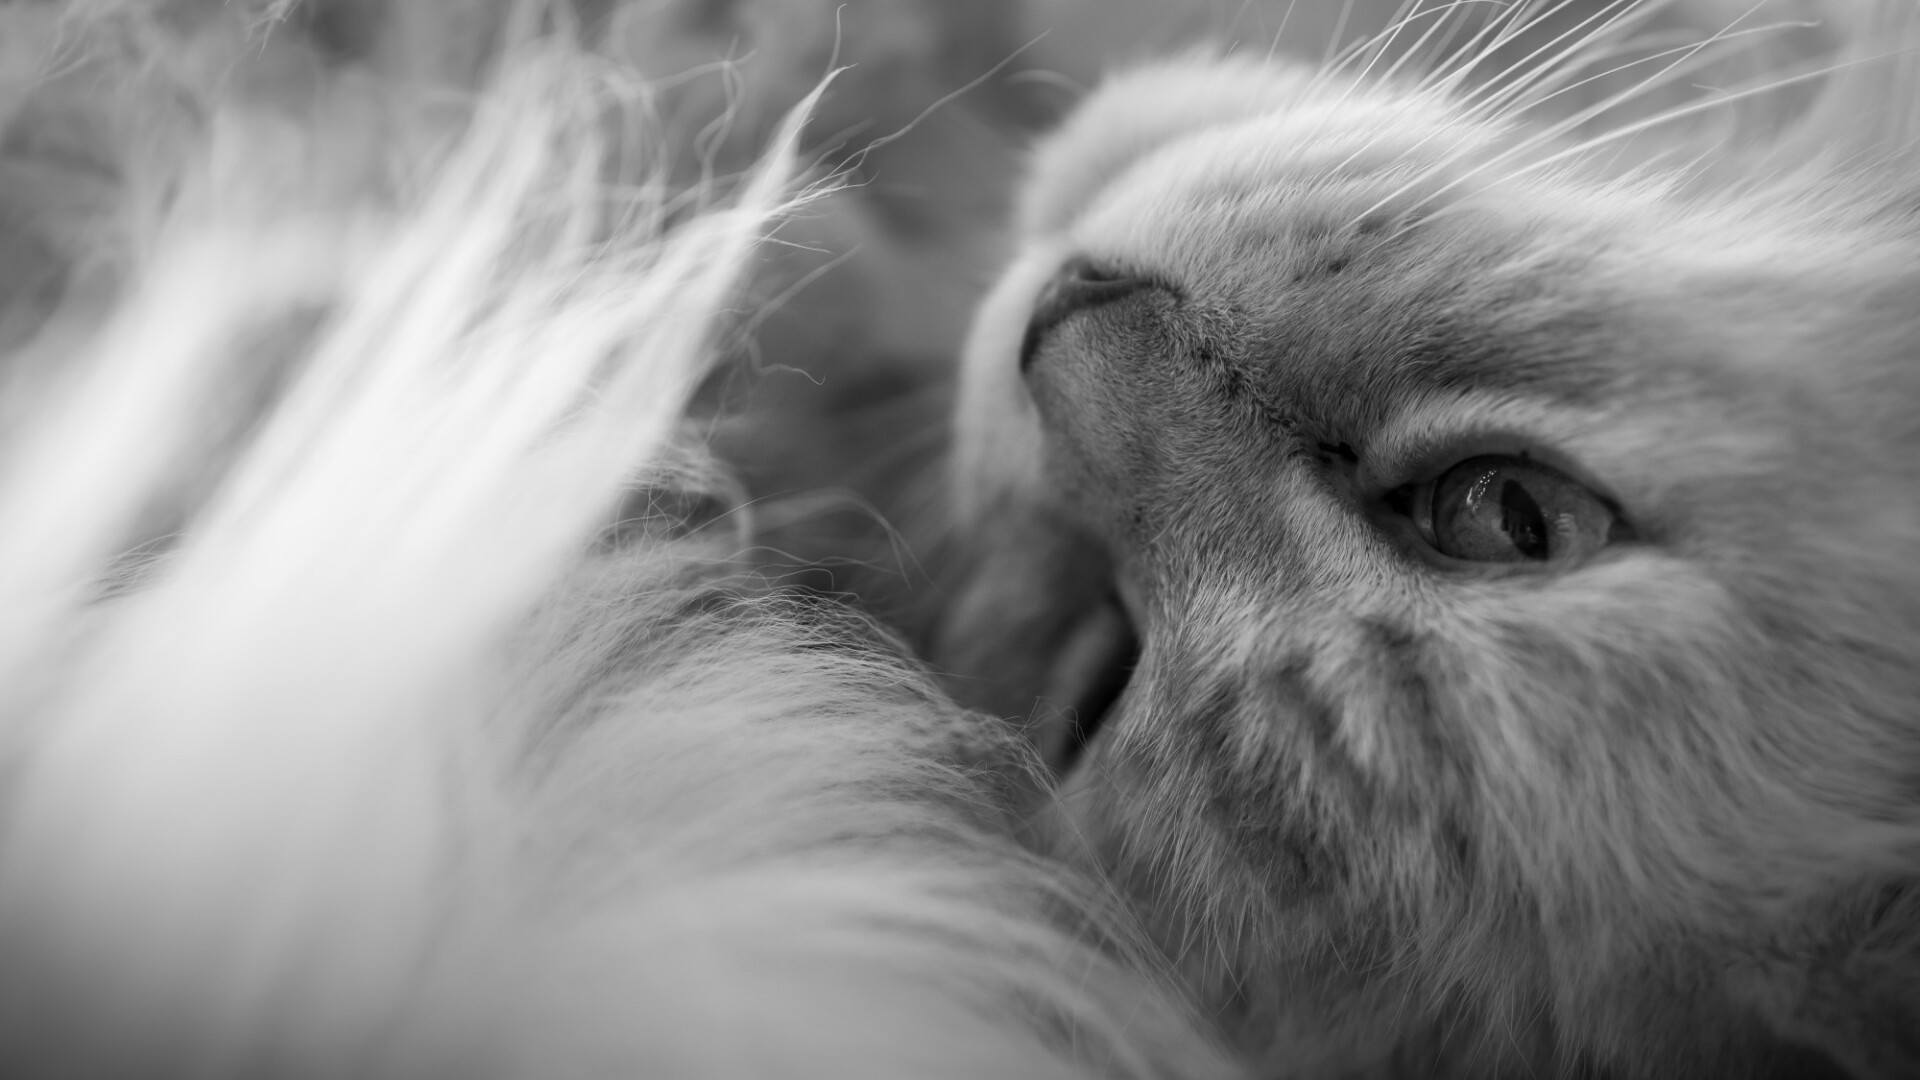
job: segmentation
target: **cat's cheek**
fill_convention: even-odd
[[[1057,260],[1052,251],[1028,251],[1002,277],[983,302],[963,350],[950,477],[954,504],[963,527],[975,525],[990,507],[1044,501],[1041,420],[1020,376],[1019,352],[1035,296],[1041,291]]]

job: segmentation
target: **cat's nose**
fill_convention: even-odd
[[[1100,265],[1090,258],[1079,256],[1067,261],[1042,290],[1036,300],[1021,346],[1019,364],[1023,373],[1029,370],[1047,334],[1071,316],[1081,311],[1117,300],[1145,288],[1150,282]]]

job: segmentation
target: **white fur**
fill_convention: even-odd
[[[422,125],[406,88],[374,85],[358,109],[300,124],[240,92],[248,66],[283,57],[221,23],[197,36],[112,6],[49,31],[77,49],[127,47],[76,100],[178,122],[154,87],[188,98],[159,229],[130,228],[114,261],[125,287],[94,334],[56,316],[13,385],[0,492],[0,1054],[11,1071],[43,1075],[1023,1076],[1213,1074],[1225,1071],[1176,1005],[1133,971],[1125,927],[1094,886],[1021,852],[993,795],[1030,766],[997,724],[958,712],[856,620],[764,597],[724,572],[732,539],[670,541],[663,526],[608,553],[595,546],[631,485],[679,488],[678,421],[749,255],[788,203],[792,118],[768,160],[724,205],[690,212],[651,178],[604,171],[648,147],[601,145],[609,75],[589,56],[554,45],[510,51],[492,90]],[[182,42],[229,50],[202,83],[139,66],[178,58]],[[433,169],[371,179],[461,128],[460,145]],[[125,205],[155,194],[122,172]]]

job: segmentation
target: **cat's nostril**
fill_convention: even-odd
[[[1020,356],[1020,371],[1029,369],[1045,335],[1074,313],[1119,299],[1148,286],[1148,280],[1103,267],[1084,257],[1076,257],[1063,265],[1037,298],[1023,341]]]

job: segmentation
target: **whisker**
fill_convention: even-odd
[[[1840,71],[1920,52],[1920,46],[1822,66],[1794,75],[1726,94],[1722,97],[1689,104],[1603,134],[1580,144],[1562,150],[1509,174],[1515,177],[1522,176],[1640,132],[1706,111],[1832,75]]]
[[[1325,53],[1322,59],[1322,68],[1333,66],[1336,55],[1341,55],[1343,50],[1342,41],[1346,31],[1346,27],[1353,10],[1355,0],[1342,0],[1342,5],[1333,31],[1329,38]]]
[[[1552,71],[1578,50],[1588,47],[1607,31],[1604,25],[1600,31],[1581,39],[1566,47],[1549,63],[1541,65],[1540,71],[1547,72]],[[1577,26],[1563,33],[1522,60],[1519,64],[1524,64],[1569,36],[1579,32],[1582,27],[1607,13],[1604,9]],[[1384,136],[1377,134],[1361,145],[1337,166],[1336,171],[1342,170],[1363,155],[1377,146]],[[1498,105],[1483,102],[1464,111],[1465,118],[1474,119],[1496,112]],[[1472,134],[1462,134],[1442,155],[1447,161],[1456,160],[1459,149],[1472,139]],[[1436,88],[1429,88],[1417,92],[1416,97],[1429,100],[1447,96],[1444,91]],[[1423,137],[1404,150],[1410,151],[1421,149],[1440,133],[1435,132]],[[1540,18],[1550,17],[1569,1],[1562,0],[1551,8],[1541,13]],[[1638,0],[1613,0],[1607,8],[1635,4]],[[1483,88],[1465,96],[1464,100],[1471,102],[1483,92]],[[1618,14],[1607,23],[1609,27],[1619,18]],[[1582,70],[1574,66],[1573,71]]]
[[[1401,0],[1385,28],[1371,36],[1363,50],[1371,52],[1356,79],[1363,81],[1371,77],[1375,67],[1398,38],[1412,18],[1422,0]]]
[[[1402,68],[1417,57],[1432,37],[1444,27],[1448,30],[1449,39],[1458,32],[1459,24],[1465,20],[1453,17],[1456,12],[1463,8],[1487,4],[1491,0],[1453,0],[1442,5],[1413,12],[1404,21],[1409,22],[1415,18],[1430,15],[1438,15],[1414,44],[1393,63],[1381,77],[1384,82],[1397,79]],[[1444,53],[1444,44],[1437,50]]]
[[[1251,10],[1254,0],[1242,0],[1240,6],[1225,27],[1226,36],[1235,37],[1241,32],[1241,26]]]
[[[1558,97],[1639,66],[1679,55],[1680,59],[1673,65],[1657,74],[1675,82],[1725,59],[1724,52],[1705,53],[1700,44],[1689,38],[1687,43],[1658,51],[1614,66],[1556,88],[1534,99],[1526,100],[1510,112],[1515,115],[1534,110]],[[1725,35],[1716,44],[1722,44],[1753,36],[1772,35],[1791,23],[1750,28]],[[1497,112],[1506,102],[1505,98],[1476,104],[1466,115],[1476,118]],[[1538,89],[1551,85],[1563,76],[1556,76],[1529,88]],[[1614,108],[1631,103],[1632,98],[1625,98],[1607,107]],[[1640,42],[1622,48],[1641,47],[1648,43]]]
[[[1491,169],[1506,164],[1546,144],[1639,97],[1700,51],[1730,39],[1738,18],[1722,30],[1682,52],[1682,56],[1640,82],[1523,139],[1434,189],[1409,209],[1415,209]],[[1639,132],[1739,100],[1837,69],[1827,66],[1817,73],[1781,80],[1734,96],[1683,106],[1552,155],[1551,161],[1565,160],[1586,147],[1603,145]],[[1426,178],[1421,176],[1392,191],[1353,219],[1360,222],[1409,193]]]
[[[1533,65],[1535,70],[1556,70],[1572,62],[1574,58],[1595,48],[1602,39],[1623,34],[1637,22],[1646,21],[1676,0],[1610,0],[1602,8],[1496,74],[1483,80],[1483,86],[1497,85],[1520,69]],[[1426,88],[1454,92],[1471,78],[1481,65],[1523,34],[1544,25],[1570,7],[1575,0],[1557,0],[1541,10],[1531,0],[1497,26],[1487,28],[1497,32],[1493,41],[1481,46],[1478,37],[1460,52],[1465,62],[1454,61],[1454,70],[1435,73],[1440,76],[1428,83]],[[1558,50],[1541,60],[1541,56],[1558,46]],[[1588,27],[1598,19],[1601,25]]]
[[[1409,21],[1427,13],[1416,10],[1409,11],[1409,4],[1403,3],[1387,27],[1377,33],[1357,41],[1343,52],[1337,61],[1325,64],[1317,74],[1312,85],[1318,89],[1335,79],[1345,76],[1347,70],[1360,55],[1372,52],[1359,74],[1345,78],[1345,85],[1336,103],[1345,102],[1367,81],[1373,67]],[[1498,2],[1498,0],[1461,0],[1461,2]],[[1417,10],[1420,0],[1413,0],[1411,7]],[[1449,3],[1448,8],[1457,6]]]
[[[1551,50],[1559,49],[1533,69],[1538,72],[1550,73],[1565,70],[1574,56],[1581,50],[1591,48],[1596,41],[1615,32],[1622,18],[1636,9],[1637,0],[1612,0],[1587,18],[1538,47],[1497,76],[1467,95],[1469,101],[1483,93],[1490,93],[1506,75],[1529,65]],[[1589,31],[1589,25],[1602,18],[1606,21]],[[1585,30],[1584,36],[1574,38]]]
[[[1686,66],[1688,62],[1709,49],[1749,34],[1753,31],[1735,32],[1733,28],[1741,20],[1737,19],[1726,27],[1698,43],[1666,53],[1661,57],[1677,52],[1678,58],[1634,85],[1554,123],[1520,141],[1508,154],[1517,155],[1558,138],[1621,106],[1638,99],[1667,80],[1684,76],[1694,70]],[[1781,24],[1753,29],[1762,32],[1776,31],[1792,24]],[[1636,65],[1635,61],[1620,66],[1619,71]]]
[[[1464,17],[1456,17],[1458,11],[1450,11],[1442,21],[1445,26],[1445,36],[1434,44],[1432,52],[1432,66],[1436,67],[1458,54],[1453,47],[1454,41],[1469,20]],[[1481,3],[1486,3],[1490,0],[1477,0]]]
[[[1282,15],[1280,23],[1272,37],[1266,57],[1268,63],[1272,62],[1278,50],[1298,0],[1288,0],[1288,4]]]
[[[1435,68],[1421,84],[1421,90],[1439,89],[1450,90],[1466,80],[1485,58],[1527,27],[1556,13],[1572,0],[1559,0],[1543,12],[1535,13],[1532,0],[1517,0],[1475,32],[1460,48]]]

